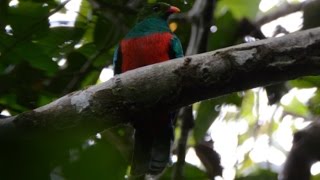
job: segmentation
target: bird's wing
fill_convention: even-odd
[[[179,39],[176,35],[173,35],[173,36],[170,43],[170,51],[169,53],[170,59],[179,58],[184,56],[182,47],[181,43]]]
[[[115,76],[116,74],[120,74],[121,72],[122,60],[122,56],[120,44],[116,46],[114,53],[113,60],[114,72]]]

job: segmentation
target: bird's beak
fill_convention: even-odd
[[[180,9],[174,6],[170,6],[169,11],[168,9],[168,13],[172,14],[175,13],[179,13],[180,11]]]

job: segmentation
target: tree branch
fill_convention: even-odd
[[[185,179],[184,176],[184,172],[185,158],[187,150],[187,142],[189,135],[190,130],[194,127],[194,120],[192,112],[192,106],[189,106],[185,107],[180,110],[182,115],[181,120],[182,118],[181,130],[180,137],[178,141],[177,152],[177,156],[178,158],[174,169],[173,176],[173,180],[178,180]]]
[[[298,3],[291,3],[285,2],[282,4],[277,8],[260,16],[258,16],[255,22],[255,25],[259,27],[272,21],[282,17],[290,14],[293,13],[304,10],[304,7],[316,1],[320,1],[318,0],[308,0]]]
[[[65,138],[69,136],[78,138],[87,137],[102,130],[138,118],[140,114],[146,116],[161,111],[172,110],[203,100],[234,92],[278,82],[294,79],[301,76],[320,74],[320,27],[279,37],[243,44],[215,51],[148,66],[127,72],[116,76],[107,82],[87,88],[87,89],[69,94],[47,105],[13,117],[2,119],[0,123],[0,140],[7,140],[15,137],[24,138],[31,138],[39,136],[54,136]],[[74,134],[82,134],[78,137]]]
[[[277,8],[267,13],[257,17],[255,24],[260,27],[261,26],[267,23],[277,19],[281,17],[285,16],[298,11],[303,10],[303,9],[306,5],[318,0],[308,0],[303,2],[297,3],[288,3],[286,2],[282,4]]]
[[[197,0],[190,11],[188,13],[189,17],[193,20],[191,23],[192,24],[191,35],[187,50],[186,55],[191,55],[206,52],[207,50],[207,46],[208,36],[213,17],[213,12],[216,2],[215,0]],[[178,180],[183,179],[183,173],[185,161],[186,152],[187,148],[187,141],[189,136],[189,132],[191,131],[194,126],[194,122],[193,111],[192,106],[188,106],[181,109],[182,115],[182,121],[180,138],[178,142],[178,157],[176,165],[174,170],[173,177],[174,180]]]

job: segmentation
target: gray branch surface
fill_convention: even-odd
[[[92,135],[104,129],[128,122],[139,115],[147,115],[155,112],[172,110],[206,99],[212,98],[233,92],[240,91],[273,83],[294,79],[301,76],[320,74],[320,28],[316,28],[291,34],[278,38],[273,38],[235,46],[201,54],[190,56],[167,62],[147,66],[118,75],[106,82],[80,91],[74,92],[60,98],[49,104],[13,117],[0,120],[0,139],[9,139],[13,137],[30,138],[41,135],[57,136],[55,135],[73,136],[77,133],[87,136]]]

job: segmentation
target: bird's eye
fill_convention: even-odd
[[[152,10],[156,12],[159,11],[160,7],[157,5],[155,7],[154,5],[152,9],[154,9]]]

